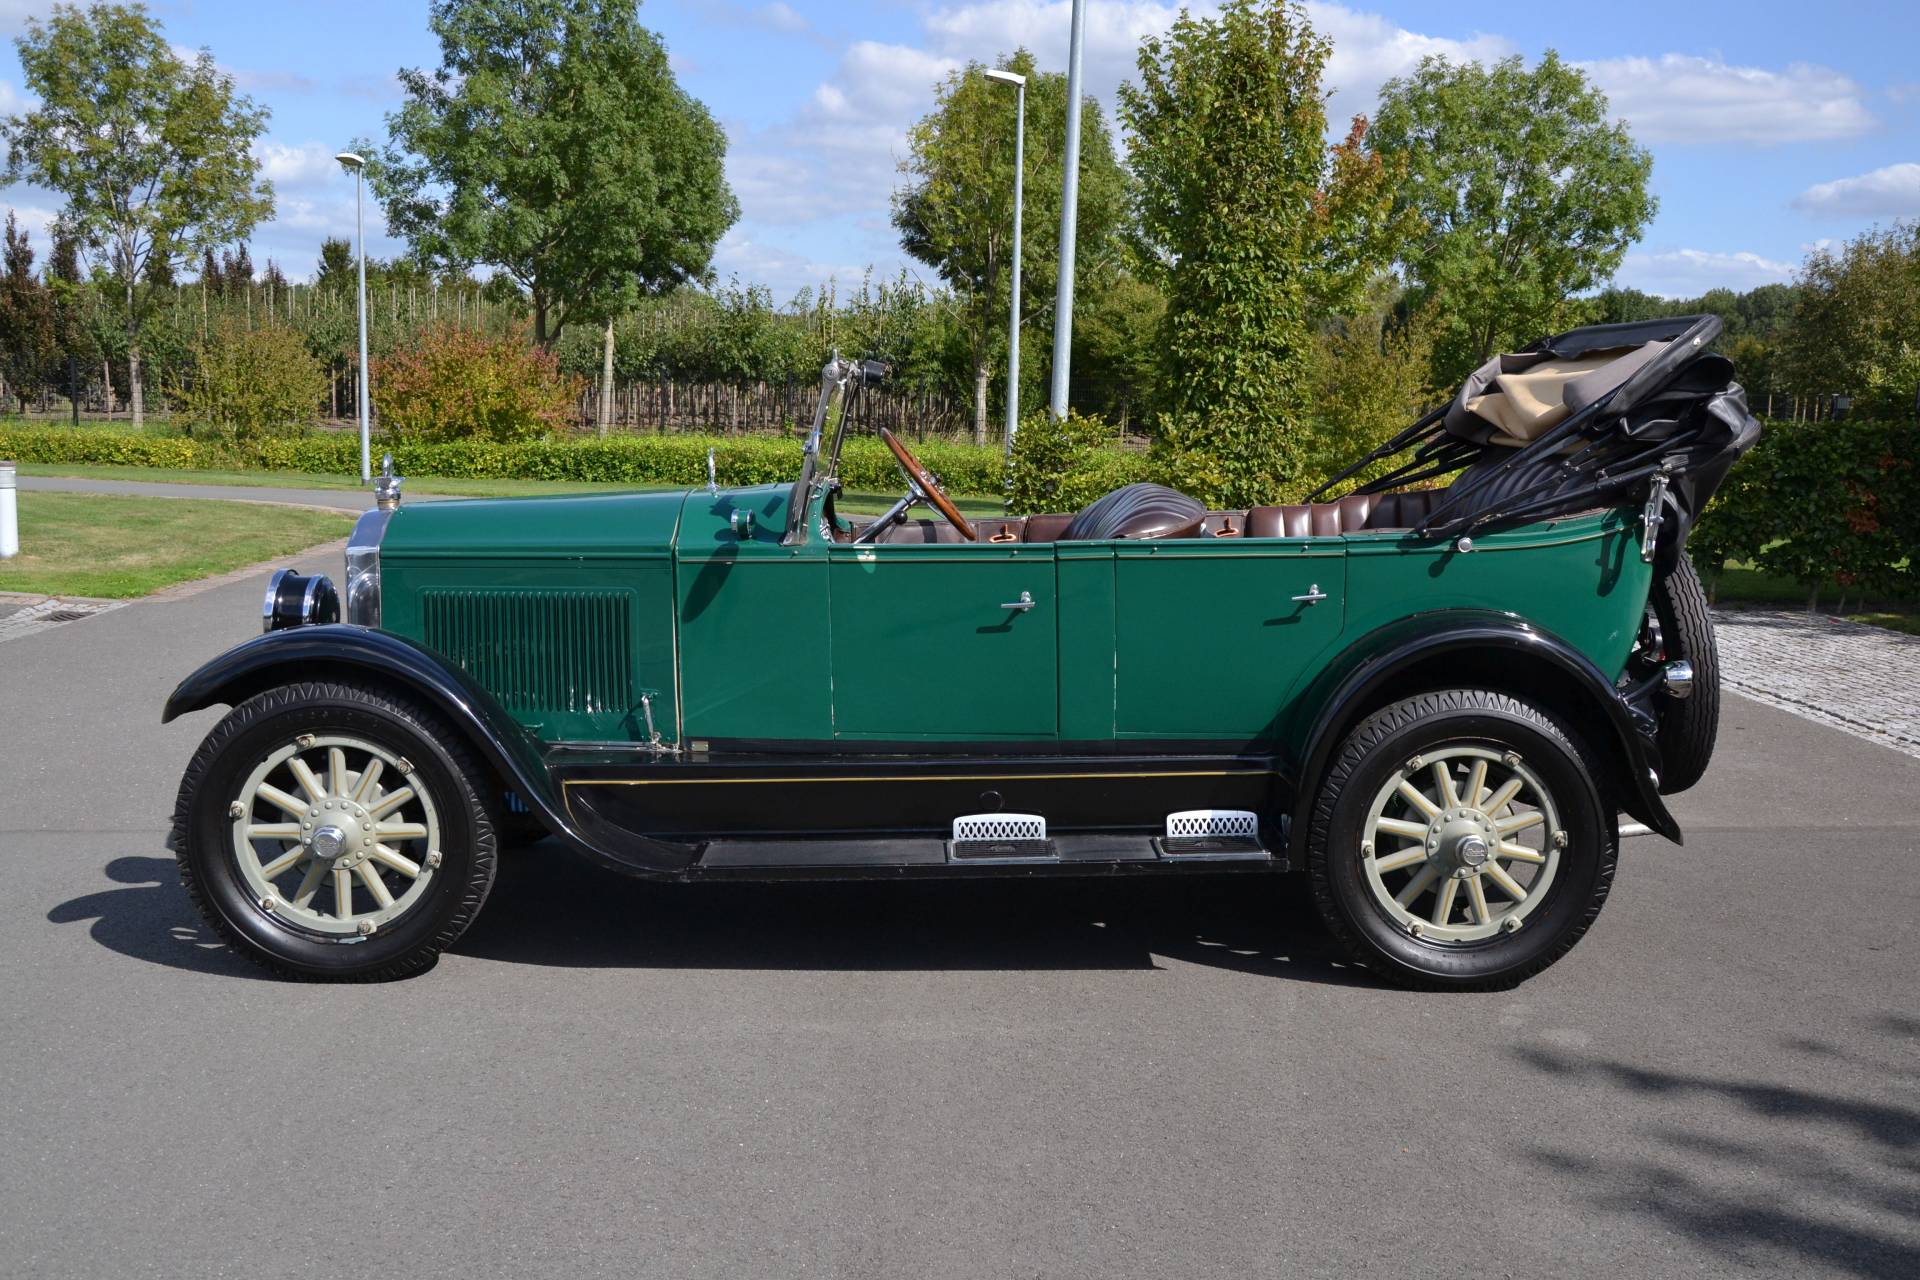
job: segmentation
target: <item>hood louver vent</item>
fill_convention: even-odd
[[[632,628],[633,596],[625,591],[517,589],[485,590],[427,589],[420,594],[426,644],[458,665],[519,718],[539,720],[542,716],[582,717],[614,736],[627,736],[637,699],[633,689]]]

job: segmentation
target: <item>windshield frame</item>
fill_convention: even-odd
[[[855,398],[864,382],[862,364],[844,358],[835,350],[822,369],[819,396],[812,425],[804,445],[801,472],[792,489],[788,506],[788,522],[782,545],[804,544],[808,535],[807,523],[817,504],[815,500],[835,482],[845,434],[853,414]],[[826,445],[823,461],[822,444]]]

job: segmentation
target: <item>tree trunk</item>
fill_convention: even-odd
[[[603,361],[598,418],[598,435],[604,439],[609,433],[614,394],[614,364],[615,344],[613,319],[609,317],[605,324],[603,340]]]
[[[114,395],[111,380],[111,371],[110,360],[103,359],[103,381],[105,414],[110,419],[114,411]]]
[[[130,344],[127,356],[127,361],[129,372],[129,406],[132,427],[137,432],[144,428],[144,392],[141,365],[141,355],[137,344]]]
[[[990,370],[987,361],[981,360],[976,363],[974,374],[974,420],[973,424],[974,444],[983,446],[986,442],[987,398]]]

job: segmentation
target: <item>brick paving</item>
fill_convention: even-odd
[[[1717,610],[1713,614],[1721,659],[1723,688],[1920,758],[1920,637],[1803,611]]]

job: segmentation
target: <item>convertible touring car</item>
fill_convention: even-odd
[[[1712,752],[1719,705],[1713,637],[1685,543],[1695,517],[1757,430],[1708,316],[1574,330],[1489,362],[1453,397],[1305,503],[1217,511],[1160,485],[1128,485],[1075,512],[969,519],[901,440],[882,432],[904,475],[902,499],[875,520],[841,512],[840,451],[882,366],[834,357],[791,484],[721,489],[679,491],[403,504],[390,470],[349,542],[343,581],[276,573],[263,604],[264,631],[188,676],[167,701],[164,718],[230,705],[185,769],[171,837],[190,896],[229,945],[285,977],[397,977],[425,967],[472,922],[491,889],[504,830],[526,828],[608,869],[662,880],[1303,872],[1330,930],[1359,962],[1410,986],[1482,988],[1514,984],[1565,954],[1598,915],[1615,870],[1622,817],[1678,841],[1664,796],[1698,780]]]

